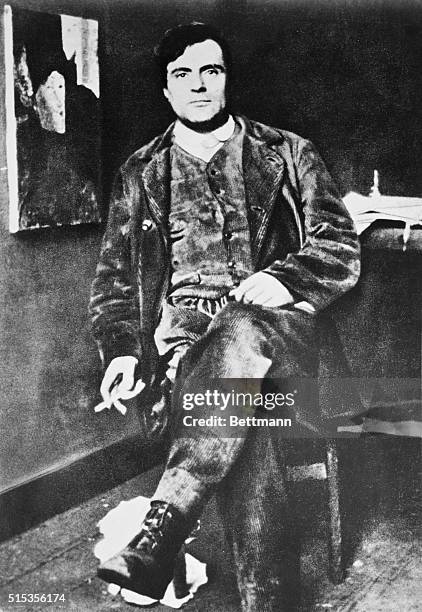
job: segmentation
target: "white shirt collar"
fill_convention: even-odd
[[[208,162],[217,150],[223,146],[224,142],[231,138],[235,129],[235,123],[233,117],[230,115],[226,123],[212,132],[206,133],[199,133],[185,126],[181,121],[177,120],[175,124],[173,132],[174,142],[188,152]]]

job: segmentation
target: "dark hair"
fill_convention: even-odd
[[[188,24],[179,25],[166,31],[160,42],[153,51],[158,64],[163,85],[167,86],[167,65],[182,55],[187,47],[210,39],[216,42],[221,48],[225,66],[229,73],[231,66],[231,53],[228,44],[218,30],[212,26],[199,22],[192,22]]]

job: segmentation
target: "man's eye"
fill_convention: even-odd
[[[179,78],[183,78],[188,75],[186,74],[188,73],[182,72],[178,73],[174,76],[178,79]]]
[[[207,70],[207,74],[215,75],[218,74],[218,70],[214,68],[211,68]]]

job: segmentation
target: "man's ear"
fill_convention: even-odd
[[[170,95],[168,90],[167,88],[163,88],[163,93],[166,99],[169,100],[169,95]]]

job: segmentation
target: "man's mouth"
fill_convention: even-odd
[[[212,100],[204,99],[202,100],[195,100],[190,102],[190,104],[197,106],[204,106],[212,102],[210,101]]]

